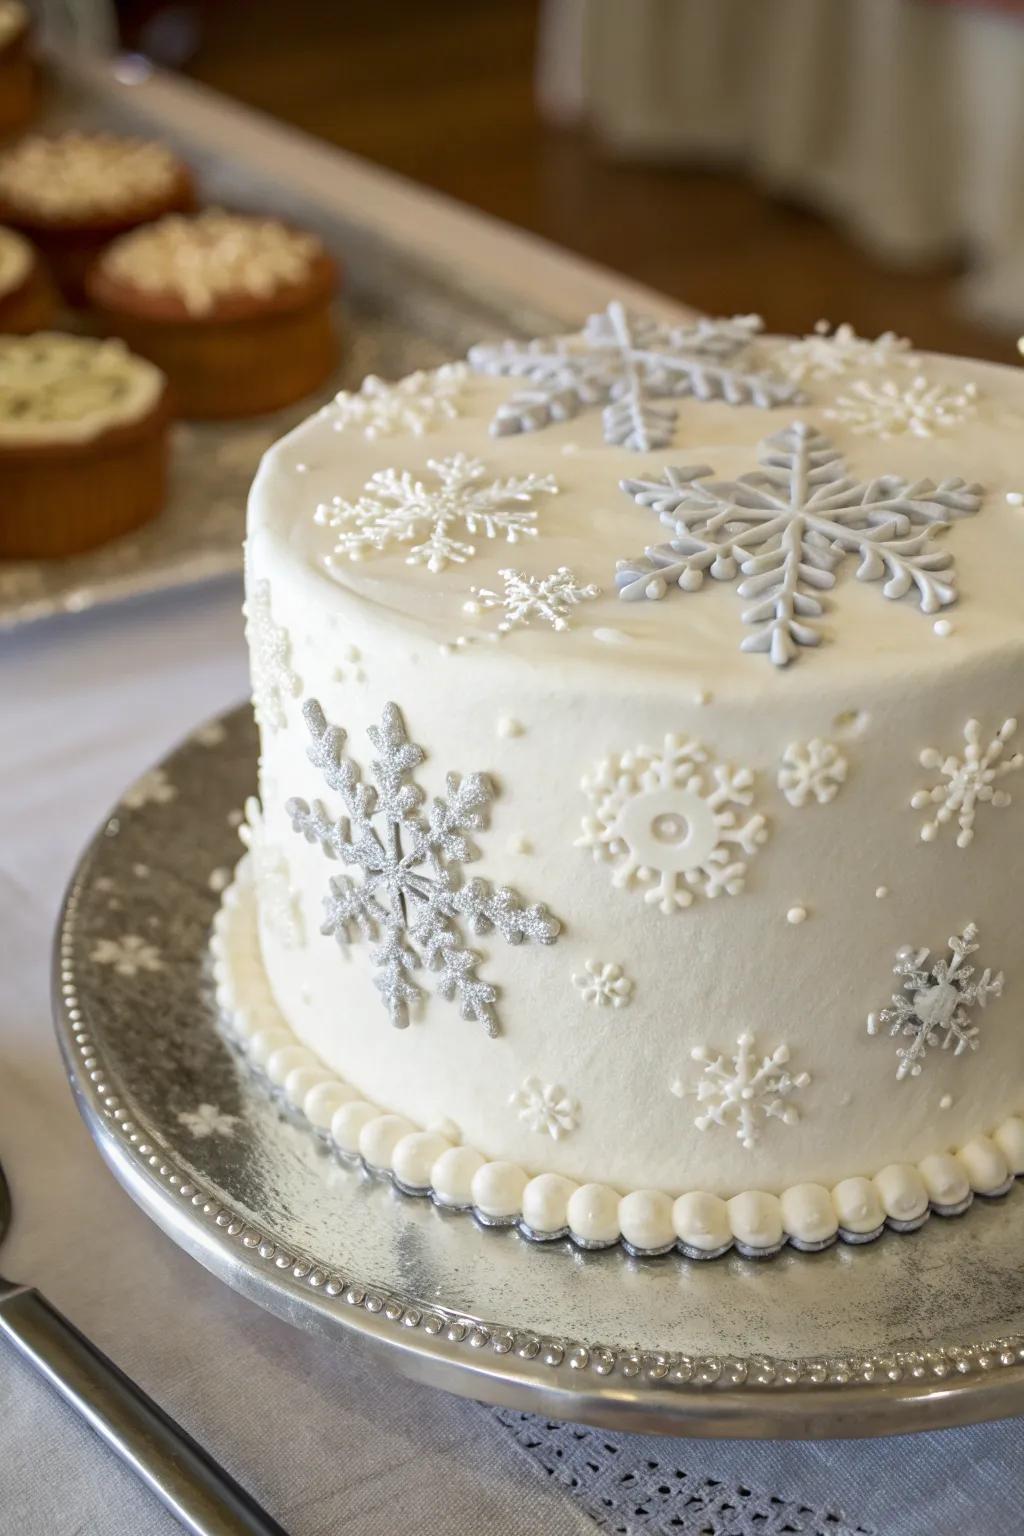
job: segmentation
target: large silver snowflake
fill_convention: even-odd
[[[386,704],[380,724],[367,732],[377,755],[372,764],[374,783],[363,783],[359,767],[344,754],[345,731],[328,723],[318,702],[310,699],[302,709],[311,737],[308,756],[343,803],[345,814],[335,822],[321,803],[292,798],[286,806],[295,830],[322,847],[327,856],[362,872],[361,881],[342,874],[331,878],[321,930],[344,946],[358,937],[375,944],[370,956],[377,969],[375,984],[396,1028],[409,1024],[409,1009],[424,996],[412,977],[423,967],[439,972],[438,993],[448,1000],[458,999],[463,1018],[480,1021],[491,1036],[498,1034],[495,987],[476,976],[480,957],[465,944],[458,924],[463,920],[475,935],[496,930],[507,943],[553,943],[561,927],[543,905],[524,906],[515,891],[477,879],[463,883],[460,867],[480,856],[467,833],[485,828],[493,789],[485,774],[447,775],[445,798],[437,798],[424,810],[425,794],[412,776],[426,754],[409,740],[398,706]]]
[[[671,1091],[681,1098],[693,1091],[701,1108],[693,1123],[701,1131],[713,1126],[734,1125],[736,1137],[745,1149],[751,1150],[759,1140],[760,1121],[775,1119],[786,1125],[796,1124],[800,1114],[792,1099],[794,1094],[811,1083],[810,1075],[805,1072],[793,1073],[789,1068],[790,1051],[784,1042],[771,1053],[759,1058],[755,1037],[749,1031],[738,1035],[735,1050],[729,1058],[705,1047],[693,1047],[690,1057],[704,1068],[695,1089],[690,1091],[680,1079],[671,1083]]]
[[[469,352],[469,363],[480,372],[525,380],[525,386],[500,406],[490,427],[494,436],[533,431],[576,417],[582,410],[601,405],[605,442],[643,452],[665,447],[672,441],[677,421],[676,407],[658,401],[688,397],[701,401],[718,400],[730,405],[778,406],[801,399],[797,385],[779,376],[745,367],[736,360],[763,327],[756,316],[737,316],[730,319],[701,318],[691,323],[672,325],[648,316],[630,314],[620,302],[611,302],[607,310],[590,316],[579,335],[478,345]]]
[[[513,543],[536,534],[536,512],[530,505],[538,495],[558,492],[554,477],[532,475],[487,480],[488,471],[482,461],[460,453],[444,459],[426,461],[434,483],[415,478],[411,472],[386,468],[370,476],[358,501],[349,502],[338,496],[316,508],[314,521],[337,532],[337,543],[326,564],[333,566],[340,560],[356,561],[424,536],[406,555],[406,564],[425,565],[431,573],[439,573],[450,563],[463,564],[477,553],[475,545],[453,537],[455,531]]]
[[[762,441],[758,449],[760,468],[733,481],[709,481],[709,467],[668,468],[660,480],[625,480],[621,487],[640,505],[652,508],[676,535],[670,541],[647,548],[644,556],[619,562],[615,580],[621,599],[662,599],[672,585],[689,594],[700,589],[707,575],[716,581],[737,581],[738,596],[751,600],[741,619],[755,631],[740,643],[743,651],[766,653],[777,666],[787,665],[802,648],[820,644],[826,593],[835,585],[837,567],[850,552],[859,555],[858,580],[884,580],[883,595],[897,600],[915,588],[921,610],[930,614],[957,600],[956,581],[951,554],[933,544],[933,536],[948,520],[975,514],[981,504],[982,488],[959,479],[909,481],[891,474],[860,482],[848,475],[841,454],[827,438],[807,423],[798,422]]]
[[[928,950],[900,950],[893,973],[901,978],[902,990],[892,996],[891,1004],[868,1016],[867,1031],[873,1036],[886,1027],[892,1037],[902,1037],[910,1042],[897,1048],[897,1080],[920,1075],[928,1048],[951,1050],[954,1057],[978,1048],[980,1030],[969,1012],[975,1008],[984,1009],[989,998],[1002,995],[1003,973],[993,976],[988,967],[977,977],[974,966],[963,962],[978,949],[976,925],[970,923],[961,935],[948,939],[951,958],[932,959]]]

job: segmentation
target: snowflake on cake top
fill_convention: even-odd
[[[498,573],[504,584],[502,592],[486,588],[472,587],[472,597],[464,603],[464,611],[472,616],[491,609],[500,609],[503,615],[497,626],[499,633],[506,633],[515,627],[527,627],[535,619],[546,622],[557,631],[564,631],[570,627],[572,609],[582,603],[600,597],[600,589],[594,584],[581,585],[569,567],[561,566],[552,574],[542,577],[532,577],[513,569],[501,569]]]
[[[245,803],[245,821],[239,828],[239,837],[252,858],[254,883],[257,895],[261,921],[284,948],[299,948],[305,942],[305,930],[297,895],[291,885],[288,864],[281,849],[268,842],[260,801],[250,796]]]
[[[466,945],[460,924],[476,935],[497,931],[508,944],[555,942],[560,926],[543,905],[524,906],[516,892],[478,878],[463,882],[460,867],[480,856],[468,833],[485,828],[493,789],[485,774],[447,775],[445,798],[436,797],[425,811],[425,793],[412,778],[426,754],[408,738],[399,708],[391,702],[385,706],[381,722],[367,731],[375,753],[372,783],[363,783],[359,767],[344,754],[345,731],[328,723],[318,702],[309,700],[302,709],[311,737],[308,756],[343,803],[345,813],[335,822],[321,803],[291,798],[286,805],[295,831],[321,846],[327,856],[363,873],[358,883],[345,874],[331,878],[321,933],[334,936],[343,947],[358,937],[372,943],[371,958],[377,972],[374,982],[395,1027],[409,1024],[409,1009],[424,997],[412,976],[423,968],[439,972],[438,993],[447,1000],[458,1000],[463,1018],[481,1022],[492,1037],[500,1030],[494,1006],[498,989],[476,976],[480,957]]]
[[[746,1031],[738,1036],[735,1050],[730,1057],[702,1047],[694,1047],[690,1057],[704,1068],[694,1090],[678,1079],[671,1084],[671,1091],[680,1098],[694,1093],[702,1109],[693,1122],[702,1131],[714,1125],[724,1127],[734,1125],[736,1137],[745,1149],[750,1150],[758,1143],[761,1122],[774,1119],[791,1126],[799,1120],[799,1110],[792,1100],[795,1093],[809,1085],[811,1079],[807,1071],[794,1074],[789,1070],[790,1049],[784,1042],[759,1060],[755,1036]]]
[[[1010,793],[994,787],[999,779],[1024,767],[1024,755],[1016,753],[1007,758],[1003,757],[1004,749],[1017,730],[1017,720],[1009,717],[986,745],[982,748],[980,723],[975,719],[968,720],[964,728],[965,747],[962,759],[950,754],[945,756],[933,747],[921,752],[919,760],[923,767],[938,770],[945,782],[917,790],[910,801],[914,809],[938,808],[933,817],[923,823],[920,834],[923,841],[934,841],[942,827],[956,817],[960,828],[956,841],[958,848],[966,848],[973,839],[978,804],[990,804],[995,808],[1004,808],[1011,803]]]
[[[525,385],[498,408],[490,429],[496,435],[530,432],[573,418],[586,409],[601,405],[604,441],[640,452],[666,447],[672,440],[677,420],[676,407],[656,402],[687,397],[700,401],[718,400],[730,405],[777,406],[799,400],[798,388],[787,379],[743,365],[737,359],[763,327],[759,317],[745,316],[671,324],[649,316],[630,314],[620,302],[611,302],[605,311],[589,316],[581,333],[572,336],[476,345],[469,352],[469,363],[480,372],[525,380]]]
[[[855,372],[864,372],[916,365],[917,358],[910,352],[910,341],[889,330],[872,340],[859,336],[849,323],[842,323],[833,330],[827,321],[816,322],[813,332],[784,346],[771,357],[774,367],[796,382],[824,381]]]
[[[592,805],[594,814],[584,817],[576,846],[591,848],[595,858],[613,863],[613,885],[623,888],[643,887],[644,899],[667,915],[690,906],[698,893],[711,898],[742,892],[747,871],[746,858],[767,840],[767,824],[762,814],[745,815],[753,802],[753,774],[748,770],[711,762],[703,744],[683,736],[667,735],[660,752],[643,747],[604,760],[583,781],[583,788]]]
[[[471,372],[465,363],[450,363],[430,371],[417,371],[394,383],[388,383],[373,375],[367,376],[357,392],[340,392],[324,413],[331,418],[334,430],[343,431],[351,428],[362,431],[364,438],[371,441],[401,433],[419,436],[459,416],[460,394]]]
[[[268,580],[260,579],[251,583],[243,611],[246,618],[246,639],[249,644],[254,712],[258,725],[275,733],[287,725],[285,699],[297,697],[301,690],[301,680],[291,667],[291,642],[287,629],[274,621],[271,609],[271,588]]]
[[[963,963],[978,950],[976,925],[970,923],[961,934],[947,940],[951,958],[932,958],[928,949],[899,951],[893,973],[901,979],[902,990],[892,996],[891,1004],[868,1016],[867,1031],[872,1036],[887,1028],[891,1037],[902,1037],[911,1043],[897,1048],[897,1081],[920,1075],[928,1049],[951,1050],[954,1056],[978,1049],[980,1030],[970,1013],[976,1008],[984,1010],[990,997],[999,997],[1003,989],[1003,973],[993,976],[988,967],[977,977],[974,965]]]
[[[588,959],[585,963],[583,972],[572,975],[573,985],[579,990],[582,1001],[597,1007],[611,1006],[616,1009],[629,1005],[634,989],[634,982],[625,974],[621,965],[613,962],[604,962]]]
[[[337,543],[326,564],[332,568],[345,558],[354,562],[426,536],[407,553],[406,564],[423,565],[435,575],[450,563],[463,564],[476,554],[476,545],[454,538],[454,531],[514,543],[537,534],[537,512],[531,505],[538,496],[556,494],[558,487],[553,477],[533,475],[488,480],[488,471],[481,461],[459,452],[451,457],[426,461],[434,483],[415,478],[411,472],[388,468],[371,475],[358,502],[348,502],[339,496],[317,507],[314,521],[337,532]]]
[[[521,1087],[510,1096],[509,1102],[530,1130],[548,1135],[556,1141],[575,1130],[579,1122],[579,1104],[560,1084],[545,1085],[535,1076],[528,1076]]]
[[[764,653],[779,667],[794,661],[802,648],[820,644],[826,593],[835,585],[835,570],[849,552],[859,555],[858,580],[884,580],[883,595],[896,600],[916,588],[920,609],[928,615],[957,600],[956,579],[951,554],[933,544],[933,534],[949,520],[974,514],[981,504],[982,488],[959,479],[908,481],[892,474],[859,481],[848,475],[841,455],[827,437],[801,421],[765,439],[758,447],[759,469],[731,481],[711,481],[709,467],[668,468],[659,480],[625,480],[621,488],[640,505],[652,508],[676,535],[671,541],[648,547],[644,556],[619,562],[614,580],[623,600],[663,599],[672,584],[685,593],[697,592],[706,579],[736,582],[739,597],[751,600],[741,619],[755,631],[740,643],[743,651]]]
[[[805,806],[812,798],[820,804],[831,802],[846,779],[848,768],[847,760],[833,743],[816,738],[804,742],[792,742],[785,748],[778,773],[778,785],[790,805],[797,808]]]
[[[977,411],[978,389],[972,381],[958,387],[931,381],[919,374],[907,385],[892,379],[877,381],[859,379],[851,384],[847,393],[838,396],[833,405],[825,410],[825,416],[845,424],[853,433],[874,435],[886,439],[907,435],[928,438],[961,426],[973,418]]]

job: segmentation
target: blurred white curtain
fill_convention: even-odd
[[[955,253],[971,263],[963,299],[973,312],[1019,330],[1024,322],[1024,21],[987,10],[920,0],[548,0],[538,71],[540,100],[552,117],[586,119],[613,152],[626,157],[742,165],[766,188],[796,195],[842,221],[861,242],[892,263],[911,264]]]

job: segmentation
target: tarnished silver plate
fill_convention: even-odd
[[[386,1364],[437,1386],[517,1408],[611,1427],[695,1435],[777,1437],[874,1435],[947,1426],[1024,1412],[1024,1189],[953,1220],[932,1219],[919,1233],[811,1255],[788,1252],[766,1264],[733,1256],[713,1263],[577,1251],[566,1242],[537,1248],[513,1230],[480,1229],[468,1216],[448,1214],[334,1160],[310,1129],[292,1121],[220,1035],[213,1001],[206,946],[219,892],[237,855],[240,808],[255,784],[256,738],[248,710],[202,729],[126,796],[85,854],[69,892],[57,943],[55,1011],[58,1034],[83,1115],[114,1174],[161,1228],[223,1280],[281,1317],[324,1335],[324,1348],[362,1344]]]

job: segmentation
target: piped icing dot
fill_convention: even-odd
[[[333,1114],[330,1125],[331,1138],[341,1151],[355,1155],[359,1150],[360,1136],[365,1126],[380,1115],[380,1110],[376,1106],[359,1099],[354,1099],[341,1105]]]
[[[515,833],[509,837],[506,845],[510,854],[523,856],[533,853],[533,846],[529,838],[521,833]]]
[[[830,1192],[820,1184],[804,1183],[788,1187],[779,1199],[784,1230],[799,1243],[818,1244],[827,1242],[837,1234],[838,1220]]]
[[[947,1110],[952,1107],[954,1101],[953,1096],[949,1093],[944,1093],[939,1100],[939,1108],[942,1110]]]
[[[471,1206],[473,1199],[473,1180],[486,1161],[481,1154],[473,1148],[461,1145],[452,1147],[440,1155],[431,1170],[431,1182],[435,1198],[439,1204],[455,1208],[465,1208]]]
[[[553,1173],[546,1173],[530,1179],[523,1190],[522,1203],[522,1218],[525,1225],[538,1235],[550,1234],[563,1231],[568,1224],[568,1203],[578,1186],[571,1180]]]
[[[875,891],[875,897],[880,900],[887,898],[890,893],[889,887],[885,885],[879,885]]]
[[[653,1190],[637,1190],[623,1197],[619,1203],[618,1214],[622,1240],[635,1249],[646,1251],[666,1250],[674,1245],[676,1235],[673,1220],[673,1201],[666,1193]]]
[[[1005,1157],[995,1140],[988,1137],[981,1136],[975,1138],[959,1149],[958,1156],[975,1191],[982,1194],[989,1194],[1002,1189],[1010,1176],[1010,1170]]]
[[[302,1108],[311,1090],[325,1081],[332,1081],[331,1074],[314,1059],[313,1065],[295,1064],[285,1077],[283,1085],[286,1098],[295,1107]]]
[[[740,1193],[727,1202],[728,1214],[734,1237],[744,1247],[754,1250],[775,1250],[783,1240],[784,1233],[781,1204],[776,1196],[760,1191],[753,1190]]]
[[[303,1102],[303,1112],[316,1128],[325,1131],[329,1129],[335,1112],[344,1104],[358,1097],[354,1089],[334,1078],[318,1084],[310,1089]]]
[[[786,919],[789,924],[794,926],[799,925],[806,921],[809,914],[807,908],[801,905],[796,905],[787,910]]]
[[[576,1189],[568,1201],[567,1214],[573,1235],[583,1242],[598,1245],[610,1244],[618,1241],[620,1235],[619,1212],[619,1195],[605,1184],[590,1182]]]
[[[513,717],[507,716],[500,716],[497,721],[496,730],[498,737],[502,739],[511,739],[516,738],[524,734],[525,728],[521,722]]]
[[[391,1163],[392,1172],[400,1184],[407,1188],[419,1191],[429,1189],[432,1169],[440,1157],[453,1146],[451,1140],[435,1130],[413,1132],[402,1137],[394,1144]]]
[[[885,1213],[880,1196],[872,1181],[864,1177],[851,1177],[840,1182],[832,1189],[832,1199],[841,1228],[857,1236],[867,1235],[875,1232],[884,1223]]]
[[[970,1183],[963,1163],[953,1155],[944,1153],[926,1156],[917,1167],[924,1182],[931,1204],[940,1207],[956,1207],[961,1205],[971,1194]]]
[[[369,1167],[386,1171],[391,1168],[396,1146],[403,1138],[415,1133],[416,1127],[404,1117],[396,1114],[381,1114],[366,1123],[359,1132],[358,1151]]]
[[[516,1218],[520,1214],[523,1191],[529,1178],[522,1168],[512,1162],[496,1161],[483,1164],[474,1176],[472,1182],[472,1204],[479,1214],[492,1220],[504,1221]]]
[[[689,1192],[678,1197],[673,1206],[672,1216],[674,1228],[679,1239],[685,1246],[703,1253],[716,1253],[728,1247],[732,1241],[732,1231],[726,1202],[718,1196],[703,1192]]]
[[[951,620],[944,618],[940,618],[933,623],[933,631],[937,637],[944,638],[950,636],[954,631],[954,626]]]
[[[1024,493],[1012,491],[1006,493],[1005,498],[1006,503],[1012,506],[1017,507],[1024,505]]]
[[[908,1164],[890,1164],[879,1172],[873,1181],[887,1217],[899,1223],[915,1221],[926,1213],[928,1205],[928,1195],[923,1181],[915,1166]]]

